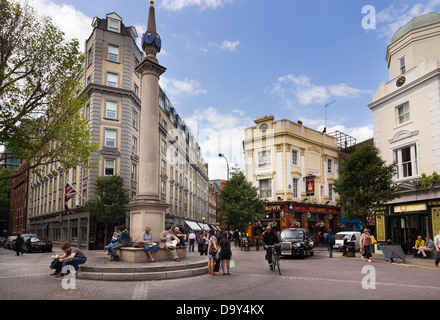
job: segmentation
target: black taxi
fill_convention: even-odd
[[[287,228],[282,230],[280,237],[281,239],[281,257],[296,256],[303,258],[307,255],[313,256],[315,247],[313,238],[308,229],[300,228]]]

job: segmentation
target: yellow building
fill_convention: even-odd
[[[293,122],[285,119],[276,121],[272,115],[269,115],[255,119],[255,126],[245,129],[245,139],[243,143],[247,180],[259,189],[260,196],[267,201],[267,214],[262,225],[276,222],[276,229],[280,230],[285,227],[290,227],[292,223],[300,227],[308,228],[317,236],[331,228],[336,233],[340,222],[341,210],[336,204],[338,197],[333,190],[334,181],[338,178],[338,171],[339,147],[337,138],[303,126],[301,122]]]
[[[399,187],[401,198],[395,200],[382,209],[384,216],[379,215],[377,219],[377,236],[379,241],[390,239],[394,242],[402,244],[405,250],[409,249],[417,235],[434,237],[440,227],[440,219],[437,215],[440,210],[440,188],[436,185],[432,191],[422,190],[417,182],[423,173],[430,175],[435,171],[440,172],[440,14],[433,12],[414,18],[395,33],[387,49],[386,55],[389,71],[389,81],[380,83],[378,90],[373,97],[373,101],[369,106],[373,113],[374,137],[375,146],[380,149],[382,158],[389,164],[397,162],[397,173],[393,180]]]

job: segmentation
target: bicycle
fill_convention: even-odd
[[[279,274],[280,275],[281,275],[280,266],[280,258],[278,254],[276,249],[276,245],[268,245],[268,247],[272,248],[271,253],[272,251],[272,259],[273,267],[272,271],[276,269],[277,267]]]

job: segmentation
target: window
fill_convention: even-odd
[[[104,167],[104,175],[109,176],[114,175],[115,173],[115,160],[105,160]]]
[[[332,173],[333,171],[333,160],[332,158],[328,158],[327,161],[327,171],[328,173]]]
[[[296,149],[292,149],[292,165],[299,166],[299,150]]]
[[[110,101],[106,101],[105,113],[105,117],[111,119],[117,119],[117,102]]]
[[[166,174],[166,162],[163,160],[161,160],[161,174]]]
[[[131,180],[136,181],[137,181],[137,166],[136,164],[132,164],[131,169]]]
[[[405,104],[396,108],[397,112],[397,124],[399,125],[410,121],[410,114],[409,107],[409,103],[405,103]]]
[[[119,47],[117,46],[112,45],[108,45],[108,60],[114,62],[119,62]]]
[[[272,192],[271,179],[261,179],[263,180],[259,180],[260,186],[260,196],[263,198],[271,198],[272,196]]]
[[[334,201],[335,200],[334,197],[334,191],[333,193],[334,184],[330,184],[328,185],[329,195],[329,199],[330,201]]]
[[[118,87],[118,74],[111,73],[107,73],[107,86],[114,87]]]
[[[105,130],[105,140],[104,145],[108,147],[116,147],[116,131],[112,130]]]
[[[271,160],[271,150],[264,150],[258,152],[258,167],[261,168],[270,167],[272,163]]]
[[[397,178],[400,179],[406,178],[413,177],[418,175],[418,164],[417,149],[416,145],[411,145],[394,151],[394,160],[397,161]]]
[[[134,84],[133,92],[137,95],[135,96],[139,96],[139,88],[137,84]]]
[[[400,67],[400,72],[402,76],[405,72],[406,74],[405,58],[406,57],[401,57],[403,58],[399,59]]]
[[[292,184],[293,198],[300,198],[299,193],[299,188],[298,190],[299,184],[299,179],[297,178],[293,178]]]
[[[111,19],[107,19],[109,20],[109,24],[108,29],[109,31],[118,32],[119,34],[120,30],[120,22],[117,20]]]
[[[132,125],[133,127],[138,128],[138,112],[134,110],[133,109],[132,120]]]
[[[138,142],[137,138],[133,136],[132,139],[132,153],[137,155]]]

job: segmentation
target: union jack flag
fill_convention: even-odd
[[[65,214],[71,214],[73,213],[69,208],[67,204],[67,202],[77,194],[76,190],[68,183],[66,183],[65,192]]]

